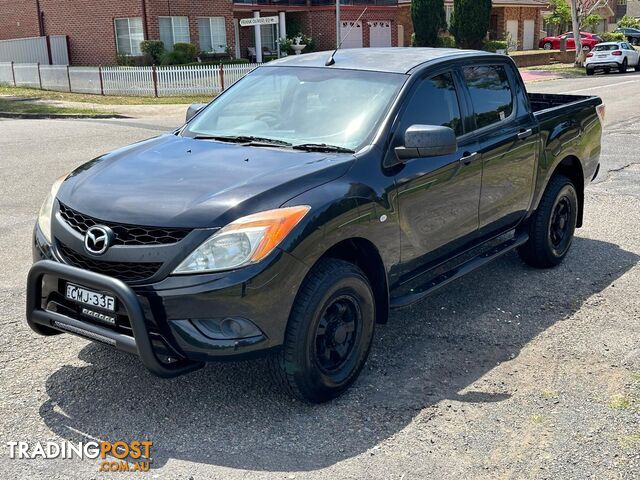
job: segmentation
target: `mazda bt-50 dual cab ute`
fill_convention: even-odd
[[[292,396],[319,403],[339,395],[358,377],[372,344],[376,325],[387,321],[390,308],[405,306],[514,248],[527,264],[543,268],[557,266],[569,251],[575,228],[582,225],[585,187],[598,172],[603,109],[598,97],[528,94],[515,66],[507,56],[451,49],[390,48],[344,50],[292,56],[259,67],[202,108],[191,108],[185,125],[173,132],[102,155],[56,181],[39,214],[33,240],[34,264],[28,276],[27,321],[40,334],[72,333],[138,355],[143,365],[160,377],[182,374],[211,361],[268,354],[273,376]]]

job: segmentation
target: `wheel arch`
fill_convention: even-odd
[[[316,263],[326,258],[335,258],[343,260],[356,265],[364,272],[368,279],[374,295],[376,311],[376,323],[387,323],[389,314],[389,294],[387,276],[385,266],[381,256],[377,248],[371,241],[361,237],[354,237],[342,240],[330,247],[316,262]]]
[[[569,155],[557,164],[552,174],[549,178],[558,174],[568,177],[573,183],[576,188],[578,199],[578,207],[577,228],[581,227],[583,223],[584,201],[584,185],[585,181],[584,176],[584,171],[580,161],[575,155]]]

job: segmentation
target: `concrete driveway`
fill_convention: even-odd
[[[179,124],[183,115],[122,120],[0,120],[0,138],[2,194],[0,201],[0,404],[0,477],[5,478],[107,478],[94,460],[9,460],[6,441],[152,440],[153,478],[355,478],[387,479],[462,478],[640,478],[640,469],[640,211],[640,75],[630,74],[536,83],[531,91],[602,95],[608,107],[600,178],[587,190],[585,222],[565,263],[559,269],[540,271],[525,267],[514,253],[450,285],[424,301],[392,314],[388,325],[378,327],[372,353],[360,379],[348,393],[332,403],[311,407],[282,396],[271,386],[262,361],[213,365],[186,376],[166,381],[149,375],[135,358],[70,335],[39,337],[23,326],[25,280],[30,263],[31,230],[41,203],[54,178],[100,153],[159,133]],[[147,475],[112,474],[120,479]]]

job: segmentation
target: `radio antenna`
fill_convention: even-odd
[[[351,31],[367,10],[369,7],[365,7],[364,9],[356,20],[351,26],[345,35],[341,40],[337,47],[332,53],[325,63],[325,66],[330,66],[335,64],[334,56],[341,47],[344,42],[349,35]]]

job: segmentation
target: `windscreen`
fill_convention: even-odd
[[[189,136],[253,136],[288,142],[294,145],[323,143],[356,150],[368,139],[408,77],[400,74],[327,68],[297,67],[261,67],[242,79],[212,103],[191,122],[183,134]]]

